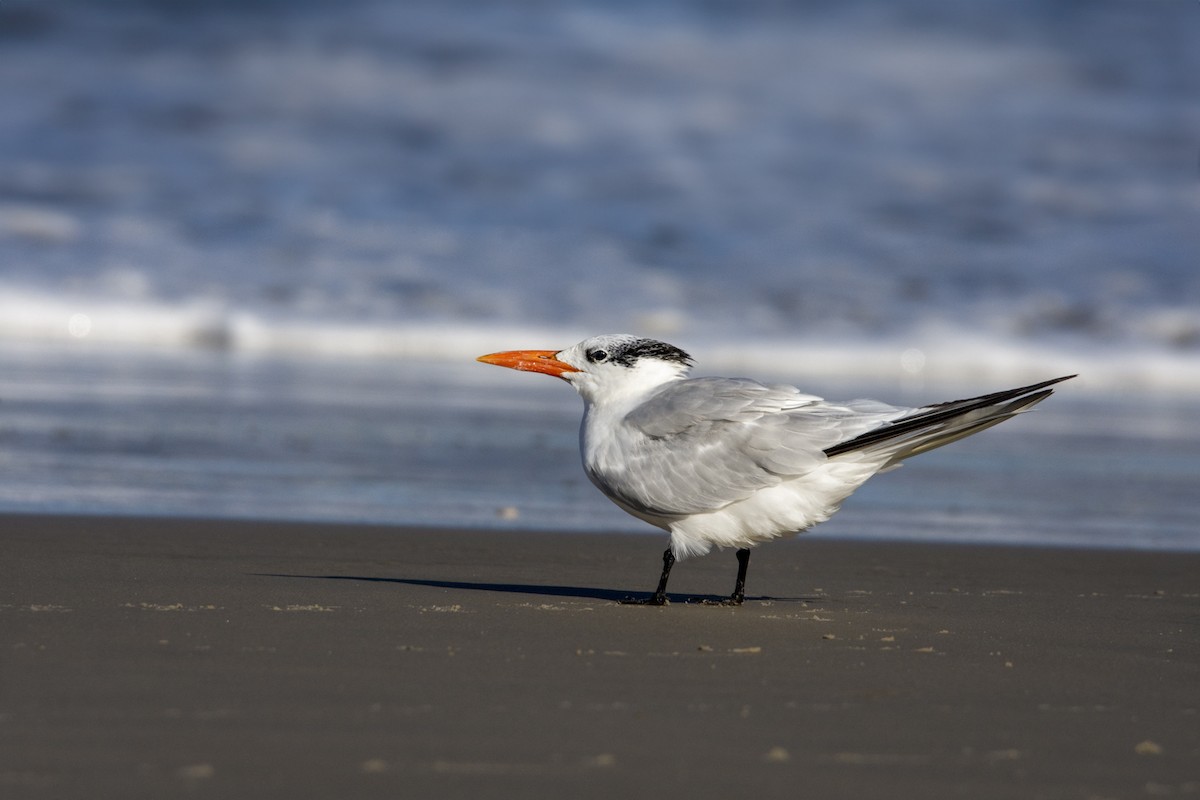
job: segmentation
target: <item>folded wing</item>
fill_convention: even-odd
[[[1052,393],[1048,387],[1074,376],[1067,376],[1006,391],[914,409],[900,408],[869,400],[831,403],[788,386],[768,386],[745,379],[701,378],[670,383],[624,418],[632,444],[622,449],[621,457],[604,464],[588,464],[588,474],[604,491],[634,510],[658,516],[682,516],[719,510],[762,489],[803,475],[835,459],[858,457],[877,461],[880,470],[896,466],[903,460],[983,430],[1032,407]]]
[[[807,473],[828,461],[823,450],[908,411],[867,400],[835,405],[787,386],[769,386],[743,379],[701,378],[670,383],[625,418],[634,445],[624,449],[619,463],[605,464],[602,474],[589,464],[589,475],[610,495],[639,512],[664,516],[678,516],[715,511],[746,498],[757,491]]]

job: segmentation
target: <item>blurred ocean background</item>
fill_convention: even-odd
[[[903,0],[889,4],[711,0],[452,2],[269,0],[6,0],[0,4],[0,512],[160,514],[576,530],[649,530],[596,493],[577,464],[578,398],[561,383],[474,364],[474,356],[499,349],[564,347],[592,333],[626,331],[660,337],[693,352],[705,372],[791,382],[828,397],[870,396],[916,406],[1078,371],[1040,410],[867,484],[818,535],[1200,549],[1200,3],[1170,0],[1141,3]]]

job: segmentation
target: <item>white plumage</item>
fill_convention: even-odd
[[[486,363],[555,375],[573,384],[585,402],[580,445],[586,473],[595,485],[625,511],[671,533],[658,590],[644,603],[663,604],[670,567],[676,559],[707,553],[713,546],[738,548],[739,578],[729,602],[741,603],[749,548],[766,541],[799,533],[829,518],[855,489],[876,473],[897,466],[905,459],[992,426],[1040,402],[1062,378],[991,395],[912,409],[867,400],[833,403],[786,385],[768,386],[745,378],[686,378],[693,359],[678,348],[655,340],[627,335],[597,335],[562,351],[512,351],[480,357]]]

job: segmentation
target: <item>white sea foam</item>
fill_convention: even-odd
[[[1056,344],[1048,341],[1013,341],[968,331],[939,328],[890,338],[734,337],[699,332],[671,339],[696,354],[704,370],[795,380],[806,378],[858,383],[960,385],[1034,381],[1052,375],[1080,373],[1073,389],[1097,393],[1154,392],[1187,394],[1200,391],[1200,354],[1187,350],[1125,346],[1121,348]],[[308,319],[272,319],[201,303],[178,306],[155,304],[72,302],[30,294],[0,291],[0,338],[8,341],[134,346],[149,349],[178,348],[306,357],[467,361],[482,353],[502,349],[564,347],[598,331],[534,324],[331,322]]]

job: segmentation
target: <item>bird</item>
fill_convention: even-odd
[[[733,592],[722,604],[742,605],[751,547],[801,533],[830,518],[850,495],[875,474],[893,469],[911,457],[964,438],[1026,411],[1052,394],[1051,386],[1077,376],[1071,375],[977,397],[911,408],[870,400],[830,402],[789,385],[769,385],[748,378],[688,377],[695,360],[680,347],[633,334],[606,334],[589,338],[562,350],[514,350],[479,356],[482,363],[553,376],[572,384],[585,402],[579,442],[584,469],[589,480],[622,510],[670,533],[659,582],[651,596],[626,598],[623,602],[656,606],[666,605],[668,577],[676,561],[708,553],[714,547],[735,549],[738,569]]]

